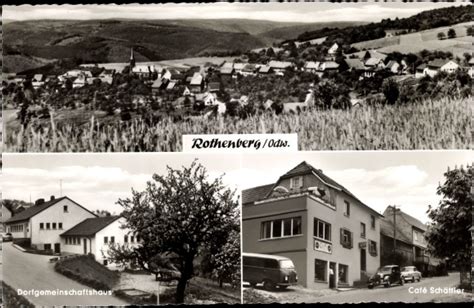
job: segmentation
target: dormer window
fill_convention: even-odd
[[[293,189],[298,189],[302,187],[303,187],[303,178],[302,176],[299,176],[291,178],[290,183],[290,188]]]

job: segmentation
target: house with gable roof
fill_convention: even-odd
[[[374,273],[380,265],[380,223],[381,215],[363,202],[349,190],[306,162],[302,162],[282,176],[274,183],[243,190],[242,195],[242,247],[245,252],[279,255],[290,258],[294,262],[299,277],[297,281],[306,288],[320,289],[350,286],[359,283],[365,283],[369,275]]]

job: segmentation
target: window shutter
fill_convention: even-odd
[[[350,232],[350,248],[353,248],[353,232]]]
[[[344,246],[345,245],[344,240],[344,231],[341,227],[340,230],[340,244]]]

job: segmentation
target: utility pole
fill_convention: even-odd
[[[400,211],[400,209],[396,209],[398,208],[394,205],[393,206],[393,222],[394,228],[393,245],[393,250],[395,253],[396,249],[396,215],[397,211]]]

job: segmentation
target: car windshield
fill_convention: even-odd
[[[281,260],[279,261],[280,265],[281,268],[286,269],[294,269],[294,265],[292,261],[292,260],[287,259],[289,260]]]
[[[384,267],[379,268],[378,272],[385,273],[389,273],[391,272],[393,267],[388,266],[384,266]]]

